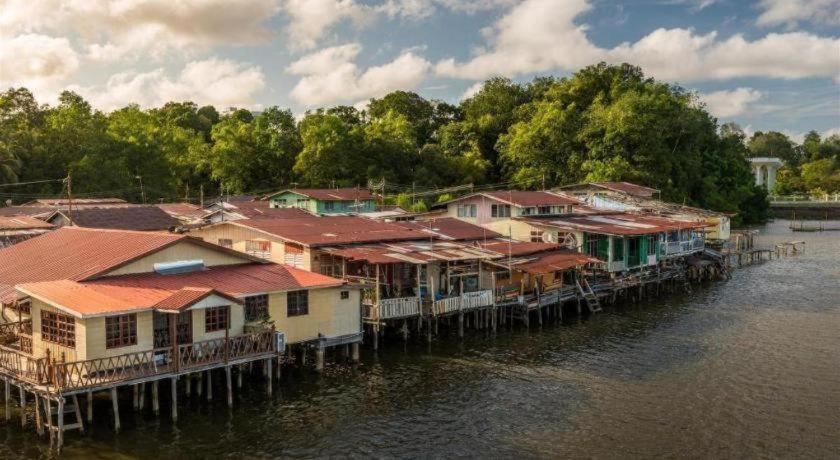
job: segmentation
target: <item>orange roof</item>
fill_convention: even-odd
[[[170,311],[184,309],[213,294],[238,302],[235,298],[262,293],[344,285],[341,280],[279,264],[252,264],[212,267],[202,271],[173,275],[150,273],[106,277],[90,281],[61,280],[22,284],[17,287],[20,292],[40,299],[79,317],[97,316],[153,309]]]

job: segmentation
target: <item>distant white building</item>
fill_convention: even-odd
[[[773,190],[776,180],[776,176],[779,169],[783,166],[783,162],[779,158],[767,157],[756,157],[750,159],[752,169],[755,175],[756,185],[763,186],[769,191]]]

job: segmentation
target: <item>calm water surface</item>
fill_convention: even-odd
[[[461,343],[455,338],[437,340],[431,345],[390,340],[378,356],[365,349],[360,367],[333,366],[321,377],[305,373],[288,374],[273,398],[266,397],[261,383],[246,385],[230,412],[224,404],[220,381],[214,404],[181,398],[180,420],[174,427],[167,418],[131,414],[129,400],[123,401],[123,434],[112,435],[106,399],[97,400],[98,420],[88,436],[69,434],[63,458],[363,457],[464,457],[711,458],[840,458],[840,233],[789,233],[786,221],[777,221],[762,229],[761,245],[796,239],[807,241],[805,254],[735,271],[733,279],[696,289],[691,293],[610,309],[589,319],[535,329],[500,332],[496,337],[474,332]],[[45,443],[13,423],[0,425],[0,458],[50,456]],[[162,402],[162,414],[168,414],[168,402]]]

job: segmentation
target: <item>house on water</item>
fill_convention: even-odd
[[[317,215],[354,214],[372,213],[376,211],[376,199],[367,189],[359,188],[336,188],[334,189],[286,189],[273,194],[267,198],[271,208],[287,208],[291,207],[303,209]]]

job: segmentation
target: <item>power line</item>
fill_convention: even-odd
[[[43,180],[23,182],[10,183],[4,184],[0,184],[0,187],[7,187],[27,185],[33,184],[53,182],[61,182],[65,179],[64,178],[60,179],[55,179]]]

